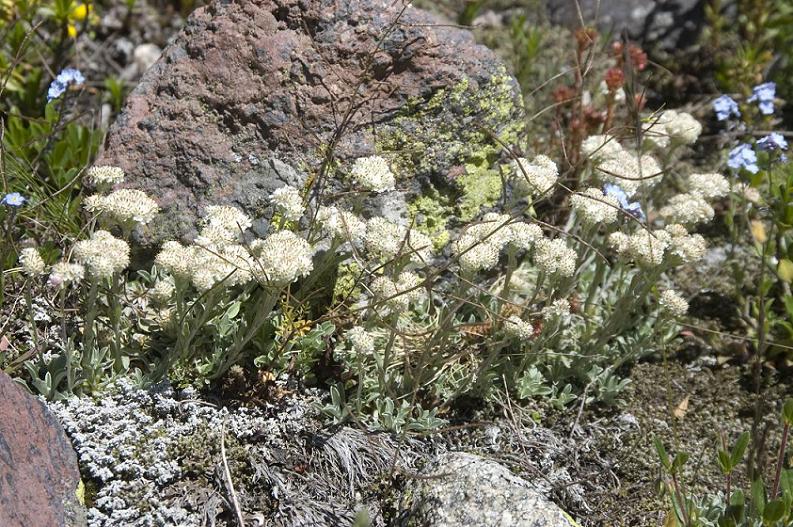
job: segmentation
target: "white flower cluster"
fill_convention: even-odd
[[[592,225],[600,223],[609,224],[617,220],[620,207],[619,201],[614,197],[605,195],[600,189],[592,187],[585,190],[584,192],[573,194],[571,198],[571,206],[576,212],[578,216],[585,224]]]
[[[688,302],[677,292],[672,290],[666,290],[661,293],[659,300],[659,303],[663,310],[674,317],[679,317],[684,315],[687,313],[689,306]]]
[[[273,204],[283,215],[288,221],[299,221],[305,211],[305,207],[299,190],[290,186],[284,186],[277,189],[271,194],[270,199]]]
[[[299,278],[307,275],[313,270],[312,249],[308,242],[291,231],[278,231],[265,239],[255,241],[251,246],[251,253],[257,260],[254,270],[254,274],[259,282],[278,287],[282,287],[295,281]]]
[[[619,185],[630,198],[640,189],[650,189],[660,181],[662,170],[655,158],[648,154],[638,157],[636,153],[621,148],[614,156],[606,158],[598,165],[597,169],[603,180]]]
[[[621,232],[614,232],[609,237],[609,243],[621,257],[632,259],[641,265],[650,266],[657,266],[664,262],[665,255],[670,254],[683,263],[695,262],[704,256],[706,249],[706,243],[703,237],[697,234],[690,235],[683,225],[674,224],[662,229],[651,231],[642,229],[631,235],[627,235]]]
[[[685,193],[673,196],[666,205],[659,210],[659,215],[668,223],[674,223],[690,225],[712,221],[715,213],[713,208],[702,195],[698,194]]]
[[[360,355],[365,355],[374,353],[375,349],[375,339],[373,335],[360,326],[355,326],[346,332],[345,336],[351,345],[354,352]]]
[[[351,170],[351,175],[355,183],[365,190],[379,193],[389,191],[395,189],[395,178],[387,161],[379,155],[356,159]]]
[[[366,238],[367,225],[356,216],[356,215],[348,211],[340,210],[333,206],[320,206],[317,213],[317,220],[324,234],[333,238],[338,238],[347,240],[356,245],[363,243]]]
[[[547,192],[550,192],[556,184],[558,177],[558,168],[554,161],[544,155],[538,155],[531,162],[524,158],[520,158],[513,162],[514,178],[514,189],[518,194],[526,196],[541,196]]]
[[[544,236],[539,226],[522,222],[513,222],[509,215],[494,213],[486,213],[481,221],[469,227],[452,246],[453,253],[458,256],[461,268],[464,273],[471,274],[483,270],[489,270],[496,266],[501,251],[507,244],[511,244],[517,248],[527,250],[533,247],[536,242]]]
[[[88,169],[86,173],[87,178],[94,184],[98,186],[111,186],[123,182],[125,177],[125,173],[121,168],[114,166],[95,166]]]
[[[504,330],[507,335],[517,338],[522,341],[531,340],[534,336],[535,331],[532,324],[523,320],[516,315],[511,315],[504,323]]]
[[[65,286],[69,284],[80,282],[83,278],[85,273],[85,267],[79,264],[64,262],[59,262],[52,266],[50,275],[48,281],[49,285],[56,287]]]
[[[666,148],[673,142],[684,144],[692,144],[696,142],[702,131],[702,125],[689,113],[672,110],[667,110],[656,116],[651,117],[649,122],[644,125],[645,137],[653,143],[659,148]]]
[[[231,239],[237,240],[242,233],[251,227],[252,223],[252,219],[243,212],[235,207],[227,206],[208,206],[206,210],[206,227],[216,229],[221,229],[226,231],[231,234]]]
[[[569,277],[573,275],[576,269],[577,255],[575,250],[568,247],[564,239],[558,238],[552,240],[544,238],[537,241],[534,257],[534,264],[543,272],[550,275],[557,275],[561,277]]]
[[[583,153],[589,158],[595,160],[604,160],[616,157],[624,150],[621,145],[614,137],[607,135],[593,135],[586,138],[582,143],[581,148]]]
[[[720,174],[714,173],[708,173],[702,174],[696,173],[688,176],[686,181],[690,194],[698,195],[706,199],[712,199],[724,197],[730,192],[730,185],[726,178]]]
[[[379,276],[372,281],[370,288],[377,302],[384,302],[385,306],[393,313],[400,313],[406,311],[413,303],[421,301],[425,297],[425,292],[422,286],[423,280],[417,274],[410,272],[403,272],[398,277],[396,282],[385,276]]]
[[[561,298],[554,301],[542,310],[543,316],[545,320],[560,319],[565,319],[570,316],[571,310],[571,306],[568,300],[563,298]]]
[[[155,258],[155,264],[168,272],[174,277],[190,281],[200,291],[206,291],[221,283],[226,287],[244,284],[254,280],[265,286],[280,288],[310,273],[313,268],[313,250],[307,241],[290,231],[278,231],[264,239],[256,240],[247,247],[239,243],[245,230],[252,226],[252,220],[240,210],[226,206],[209,206],[207,210],[207,219],[193,245],[187,247],[175,241],[167,241]]]
[[[175,286],[172,280],[166,279],[162,279],[157,281],[153,287],[149,290],[149,294],[152,299],[153,300],[158,303],[163,304],[169,301],[173,296],[175,290]]]
[[[147,224],[153,220],[159,211],[157,203],[140,190],[130,189],[120,189],[106,196],[96,195],[89,196],[84,203],[85,209],[92,213],[105,215],[112,220],[122,224],[131,223]]]
[[[130,247],[124,240],[113,237],[108,231],[98,230],[93,235],[91,239],[79,241],[75,244],[73,253],[75,258],[85,266],[90,274],[98,278],[107,278],[121,272],[129,265],[130,253]]]
[[[27,275],[33,277],[42,274],[46,271],[46,265],[39,252],[36,248],[31,247],[20,250],[19,259],[23,272]]]
[[[673,224],[665,227],[665,230],[670,236],[668,253],[676,257],[683,263],[690,263],[695,262],[703,258],[707,249],[707,244],[704,238],[698,234],[689,234],[685,227],[679,224]]]
[[[376,217],[366,221],[365,247],[369,253],[376,257],[387,261],[403,255],[410,255],[410,260],[416,264],[426,264],[432,258],[433,250],[432,240],[426,235],[416,230],[395,224],[381,217]]]

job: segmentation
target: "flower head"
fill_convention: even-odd
[[[375,339],[373,335],[360,326],[355,326],[346,332],[345,337],[351,344],[353,351],[358,354],[363,355],[374,353],[375,349]]]
[[[251,254],[256,260],[252,270],[255,277],[260,283],[276,287],[283,287],[310,273],[313,269],[312,249],[309,243],[291,231],[283,230],[275,233],[263,240],[258,240],[251,244]]]
[[[367,250],[376,257],[386,260],[390,260],[403,255],[409,255],[411,262],[418,264],[425,264],[432,258],[433,246],[431,239],[426,235],[416,230],[392,223],[381,217],[370,218],[366,223],[366,234],[365,245]]]
[[[125,175],[124,171],[120,168],[115,166],[95,166],[88,169],[86,173],[87,178],[95,185],[100,186],[111,186],[123,182]]]
[[[19,259],[24,273],[31,277],[39,275],[44,273],[46,269],[46,265],[39,252],[36,248],[29,247],[21,250],[20,252]]]
[[[727,95],[722,95],[713,101],[712,106],[716,114],[718,120],[721,121],[728,119],[732,116],[740,117],[741,115],[737,102]]]
[[[674,317],[679,317],[685,315],[689,307],[688,302],[677,292],[673,290],[666,290],[661,293],[659,300],[659,303],[663,310]]]
[[[403,272],[398,277],[396,282],[385,276],[379,276],[372,281],[370,288],[375,298],[379,302],[384,302],[386,307],[392,312],[398,313],[409,309],[410,305],[423,299],[425,291],[421,288],[422,280],[419,276],[411,272]]]
[[[686,193],[673,196],[665,206],[660,209],[659,214],[669,223],[675,223],[689,225],[711,221],[714,216],[714,210],[711,205],[707,202],[703,196],[699,194]]]
[[[317,215],[317,219],[324,233],[333,238],[338,238],[347,240],[357,245],[363,242],[366,236],[366,224],[351,212],[340,210],[335,207],[320,206]]]
[[[788,144],[784,136],[777,132],[773,132],[757,141],[757,146],[762,150],[770,151],[779,150],[785,150],[788,148]]]
[[[566,318],[570,316],[571,308],[570,302],[567,299],[561,298],[554,301],[549,305],[542,309],[544,319],[548,320],[556,318]]]
[[[85,78],[80,71],[74,68],[65,68],[57,75],[48,88],[47,98],[48,102],[61,96],[65,92],[69,85],[73,85],[77,86],[81,85],[85,82]]]
[[[171,275],[182,278],[187,278],[191,275],[193,268],[193,249],[184,246],[176,241],[169,241],[164,243],[160,251],[155,258],[155,264],[170,273]]]
[[[91,239],[77,242],[74,247],[74,255],[76,259],[85,265],[89,273],[99,278],[107,278],[124,270],[129,264],[130,247],[124,240],[118,239],[104,229],[95,232]]]
[[[614,137],[607,135],[593,135],[588,137],[583,141],[581,146],[582,150],[587,157],[592,159],[601,160],[612,158],[620,154],[623,149],[619,142]]]
[[[526,322],[516,315],[511,315],[504,323],[504,330],[507,335],[514,337],[522,341],[525,341],[533,338],[535,333],[534,327],[530,322]]]
[[[558,238],[551,240],[545,238],[537,241],[534,257],[534,263],[540,270],[550,275],[557,275],[563,277],[569,277],[573,275],[576,267],[577,255],[575,250],[567,246],[565,240]]]
[[[711,199],[723,197],[729,193],[730,187],[729,182],[721,174],[713,173],[707,173],[703,174],[690,174],[687,179],[687,184],[690,194],[699,195],[706,199]]]
[[[761,113],[765,115],[770,115],[774,113],[774,103],[776,84],[773,82],[768,82],[755,86],[753,89],[753,93],[748,100],[750,102],[757,102]]]
[[[48,280],[48,284],[54,287],[58,287],[65,286],[72,283],[77,283],[83,279],[85,272],[85,268],[80,264],[64,262],[62,261],[52,266],[51,272]]]
[[[752,174],[756,174],[759,170],[757,163],[757,157],[756,153],[749,144],[743,143],[738,145],[729,152],[727,166],[735,170],[745,169]]]
[[[284,186],[275,190],[270,197],[271,201],[287,220],[292,221],[299,221],[305,210],[302,198],[298,189],[290,186]]]
[[[395,178],[387,161],[379,155],[355,159],[351,172],[353,180],[365,190],[379,193],[389,191],[395,189]]]
[[[635,153],[624,149],[618,155],[603,162],[596,168],[601,175],[603,180],[619,185],[624,191],[627,198],[631,197],[641,188],[651,188],[659,182],[662,170],[656,159],[647,154],[640,157]]]
[[[620,203],[616,197],[607,195],[598,188],[588,188],[584,192],[573,194],[571,198],[571,205],[573,209],[585,224],[592,225],[602,223],[608,224],[616,221],[618,212],[620,207]]]
[[[120,189],[106,196],[96,195],[91,196],[85,201],[84,205],[89,212],[102,214],[119,223],[137,223],[145,225],[152,221],[159,211],[157,203],[140,190],[130,189]]]
[[[689,113],[672,110],[666,110],[656,117],[644,127],[647,138],[657,145],[660,148],[666,148],[671,141],[684,144],[693,144],[698,138],[702,130],[702,125]]]
[[[615,232],[610,235],[608,239],[609,243],[621,257],[632,259],[641,265],[649,267],[659,265],[663,262],[665,253],[668,247],[671,238],[670,234],[663,230],[658,230],[651,232],[645,229],[640,229],[636,233],[629,235],[619,232]]]
[[[1,204],[14,207],[19,207],[23,205],[28,200],[19,193],[17,192],[7,193],[0,201],[0,205]]]
[[[524,158],[520,158],[513,163],[515,175],[515,188],[520,194],[533,196],[542,195],[550,191],[556,184],[558,177],[558,168],[555,162],[545,155],[538,155],[531,162]]]

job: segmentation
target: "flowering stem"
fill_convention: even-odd
[[[95,345],[95,320],[97,309],[97,301],[99,285],[97,276],[90,275],[89,290],[86,305],[88,308],[85,315],[84,324],[83,347],[83,354],[81,360],[81,365],[84,371],[88,372],[89,377],[89,384],[93,384],[93,368]]]
[[[120,326],[122,310],[119,298],[121,294],[119,283],[119,274],[115,273],[112,278],[110,293],[109,297],[110,305],[110,314],[114,337],[112,346],[113,346],[114,367],[115,371],[121,373],[124,369],[121,345],[121,331]]]
[[[771,497],[772,499],[776,499],[779,490],[779,486],[782,468],[783,468],[786,446],[787,443],[790,425],[786,422],[784,425],[776,468],[775,475]]]

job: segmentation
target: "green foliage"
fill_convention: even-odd
[[[681,480],[682,470],[689,458],[685,452],[679,452],[672,459],[663,444],[657,437],[654,441],[656,451],[665,475],[661,491],[670,500],[672,525],[683,527],[783,527],[793,525],[793,470],[782,468],[787,444],[781,443],[776,471],[769,479],[770,487],[760,478],[754,480],[747,495],[741,488],[734,489],[731,485],[735,473],[743,461],[745,453],[752,439],[749,432],[743,432],[730,449],[724,441],[716,450],[716,461],[725,479],[725,490],[723,494],[698,497],[687,495]],[[781,418],[784,428],[783,441],[787,440],[791,419],[793,415],[793,399],[784,403]]]

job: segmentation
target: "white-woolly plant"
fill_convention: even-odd
[[[49,283],[64,290],[82,283],[85,318],[78,377],[92,390],[106,377],[136,368],[153,380],[168,376],[186,381],[212,381],[237,364],[249,370],[262,368],[310,379],[318,360],[335,371],[332,401],[325,410],[339,421],[352,416],[389,429],[430,428],[459,395],[490,397],[505,388],[518,398],[546,396],[561,406],[584,394],[611,401],[625,384],[616,373],[622,364],[661,347],[675,332],[675,321],[686,314],[687,301],[672,289],[668,271],[704,257],[706,241],[690,229],[713,218],[712,201],[728,194],[730,185],[718,174],[671,175],[662,154],[694,142],[702,128],[686,113],[668,111],[648,119],[639,151],[609,135],[589,137],[581,146],[588,160],[572,190],[563,184],[556,164],[548,156],[514,157],[504,190],[505,204],[497,210],[487,210],[469,224],[454,226],[445,248],[407,222],[398,224],[381,217],[361,217],[363,196],[394,191],[398,181],[386,158],[372,155],[349,166],[349,193],[308,198],[308,189],[283,187],[271,194],[273,213],[269,235],[255,240],[249,230],[254,219],[232,206],[208,206],[196,240],[188,246],[172,240],[163,244],[153,263],[153,272],[140,272],[138,281],[125,281],[130,249],[124,240],[136,225],[153,221],[158,206],[142,192],[122,189],[88,198],[86,206],[98,222],[89,239],[76,243],[70,260],[52,266]],[[539,201],[563,198],[564,224],[552,225],[539,220],[534,207]],[[90,171],[99,186],[118,183],[118,170],[104,167]],[[32,273],[43,271],[31,252],[21,262]]]

